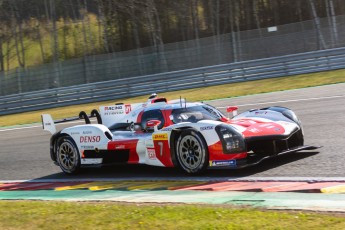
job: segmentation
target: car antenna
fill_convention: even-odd
[[[182,109],[182,99],[180,95],[180,106]]]
[[[186,98],[184,98],[185,104],[185,110],[186,108]]]

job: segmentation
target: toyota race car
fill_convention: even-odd
[[[312,150],[319,147],[304,145],[304,138],[301,123],[293,111],[287,108],[275,106],[259,109],[250,110],[237,115],[237,107],[227,107],[228,115],[232,113],[231,119],[222,114],[218,109],[207,104],[198,102],[192,103],[181,99],[169,101],[154,94],[145,103],[129,104],[118,104],[107,106],[101,106],[99,111],[93,110],[89,116],[83,110],[78,117],[56,121],[48,114],[42,114],[43,129],[53,134],[50,140],[50,152],[51,158],[66,174],[75,174],[83,167],[121,163],[132,164],[143,164],[166,167],[177,167],[190,174],[195,174],[203,172],[208,168],[241,168],[259,164],[262,160],[283,154],[305,150]],[[85,119],[86,124],[65,128],[56,133],[55,124],[76,119]],[[91,124],[89,117],[97,117],[98,124]]]

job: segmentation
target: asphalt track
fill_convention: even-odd
[[[247,179],[259,177],[263,178],[344,178],[345,172],[345,95],[345,83],[339,84],[255,95],[208,102],[216,107],[223,107],[227,105],[238,105],[240,112],[250,109],[277,105],[288,107],[295,111],[303,123],[306,144],[324,146],[320,149],[315,151],[307,151],[291,154],[268,160],[259,165],[250,168],[238,170],[210,170],[202,177],[222,179],[232,178]],[[155,178],[186,178],[186,175],[173,168],[164,168],[140,165],[118,166],[85,170],[77,176],[68,176],[62,173],[59,168],[51,162],[49,154],[49,133],[43,131],[40,125],[32,127],[21,127],[14,129],[0,129],[0,180],[65,179],[111,179],[140,178],[144,179]]]

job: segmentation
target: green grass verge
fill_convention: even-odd
[[[287,90],[315,86],[345,82],[345,69],[340,70],[299,75],[294,76],[252,81],[247,82],[227,84],[215,86],[185,90],[162,93],[160,96],[166,97],[169,99],[175,99],[181,96],[190,101],[199,101],[233,97],[277,91]],[[124,99],[120,101],[109,101],[78,105],[64,107],[38,111],[2,116],[0,116],[0,127],[2,127],[40,122],[40,115],[43,113],[49,113],[56,119],[67,117],[77,116],[81,110],[87,111],[88,113],[93,109],[101,105],[113,104],[117,102],[121,102],[132,103],[146,101],[148,96],[148,95],[128,99]]]
[[[101,203],[46,202],[40,201],[0,201],[0,229],[73,229],[300,229],[345,229],[345,220],[344,216],[324,213],[292,212],[284,211],[269,211],[246,208],[235,209],[233,206],[216,206],[184,205],[180,204],[176,205],[169,205]]]

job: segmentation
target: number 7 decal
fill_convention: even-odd
[[[159,142],[156,144],[158,144],[160,148],[159,153],[160,151],[160,156],[164,155],[163,154],[163,142]]]

